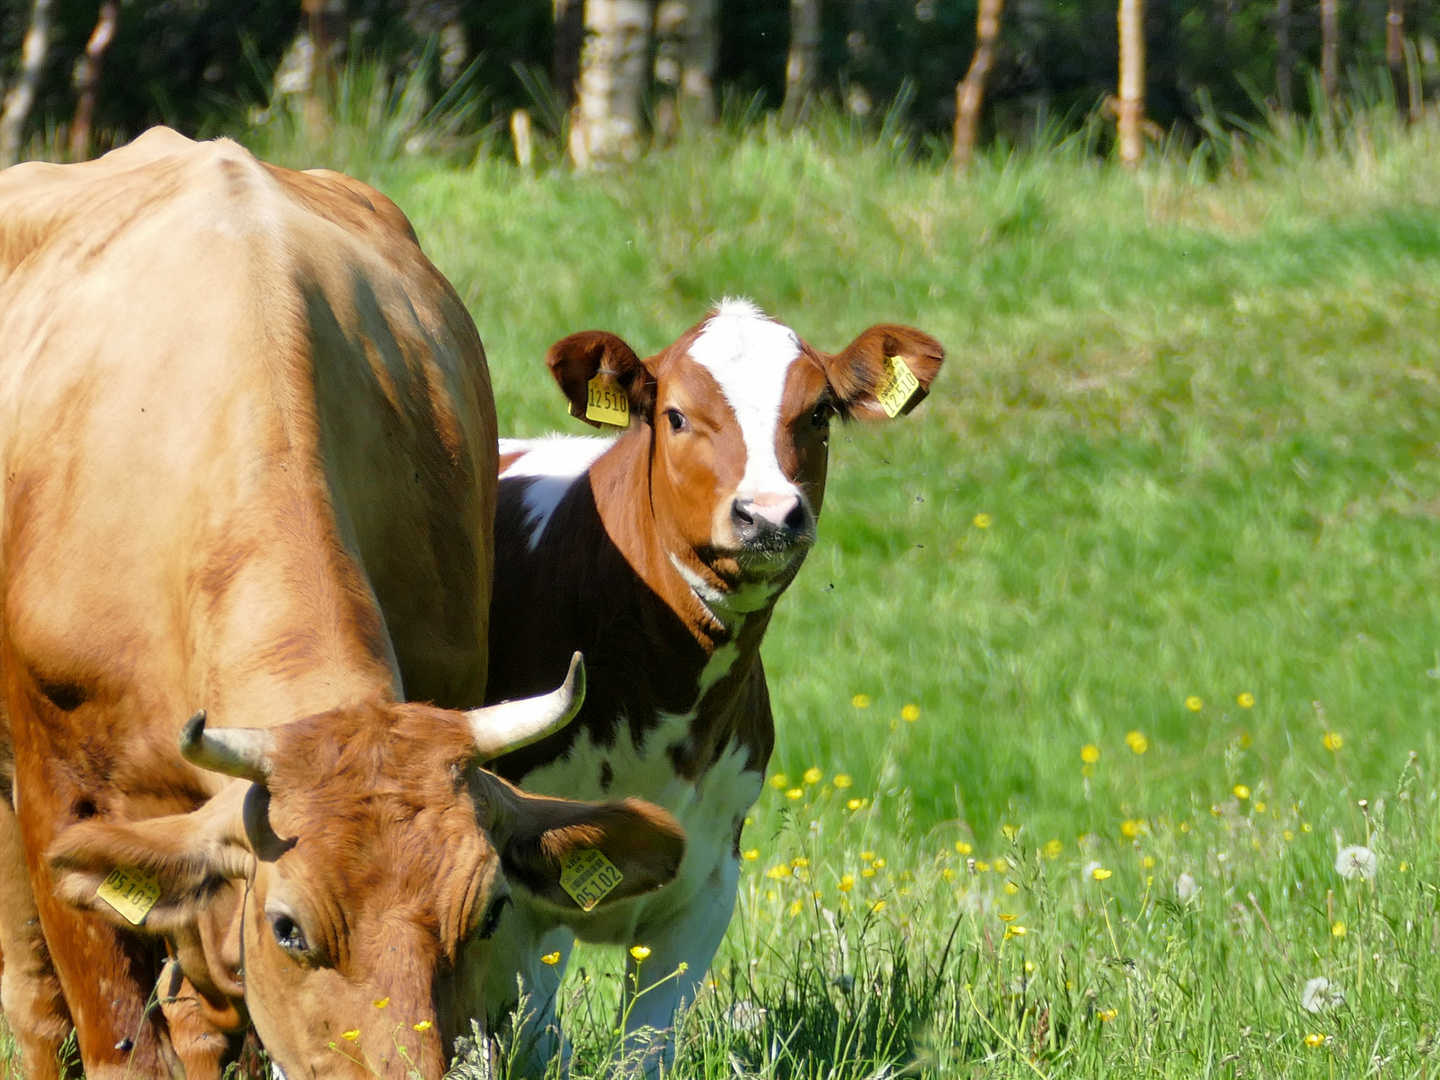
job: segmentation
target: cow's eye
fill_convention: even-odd
[[[684,414],[677,409],[672,409],[665,410],[665,414],[673,432],[680,432],[684,430],[688,427],[688,422]]]
[[[309,951],[308,943],[303,932],[293,918],[286,914],[276,914],[271,917],[270,921],[272,932],[280,947],[290,953],[304,953]]]
[[[479,940],[489,940],[497,930],[499,921],[506,906],[511,903],[511,895],[507,893],[493,899],[488,906],[477,932]]]

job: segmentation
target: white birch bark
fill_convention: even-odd
[[[713,83],[719,49],[718,0],[662,0],[656,11],[655,32],[657,43],[654,73],[660,96],[657,106],[657,124],[662,135],[670,136],[680,124],[694,123],[709,124],[715,121],[716,107]]]
[[[1116,104],[1121,163],[1128,167],[1136,167],[1140,162],[1144,153],[1143,135],[1145,67],[1144,49],[1143,0],[1120,0],[1118,16],[1120,76],[1119,96]]]
[[[21,64],[16,83],[5,97],[3,113],[0,113],[0,169],[17,163],[25,125],[32,107],[48,50],[53,0],[34,0],[30,24],[22,45]]]
[[[800,119],[807,101],[813,90],[819,63],[820,29],[820,0],[790,0],[790,27],[791,33],[786,72],[786,91],[781,114],[782,122],[788,126]]]
[[[958,172],[968,168],[973,156],[986,81],[993,66],[1004,0],[980,0],[977,18],[977,42],[971,65],[963,81],[957,85],[953,154],[953,164]]]
[[[1320,0],[1321,27],[1322,35],[1321,81],[1324,94],[1327,99],[1333,99],[1338,92],[1339,75],[1338,66],[1338,0]]]
[[[586,38],[582,51],[577,103],[572,120],[569,150],[576,167],[583,169],[636,159],[641,149],[641,102],[649,71],[648,56],[652,11],[649,0],[586,0]]]

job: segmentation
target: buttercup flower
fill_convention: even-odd
[[[833,786],[839,790],[844,790],[852,787],[852,776],[842,773],[836,775],[832,780]]]
[[[1125,741],[1134,754],[1140,755],[1144,754],[1148,748],[1148,738],[1138,731],[1132,731],[1126,734]]]
[[[1318,1033],[1306,1034],[1304,1038],[1305,1046],[1312,1048],[1317,1048],[1323,1046],[1327,1040],[1328,1036]]]
[[[1327,732],[1324,736],[1322,741],[1325,749],[1335,752],[1342,748],[1344,744],[1344,739],[1339,733]]]
[[[1243,692],[1237,696],[1237,704],[1242,708],[1248,709],[1254,706],[1255,700],[1253,694],[1247,692]]]
[[[803,789],[798,787],[790,789],[785,792],[786,798],[793,801],[798,800],[803,797],[804,793]]]
[[[1087,764],[1093,764],[1099,761],[1100,751],[1096,745],[1092,744],[1086,744],[1081,748],[1080,755],[1083,762]]]
[[[849,892],[853,888],[855,879],[853,874],[846,873],[842,876],[838,885],[838,889],[842,892]]]
[[[855,811],[861,808],[864,804],[864,800],[860,798],[853,798],[848,800],[846,805],[848,810]]]
[[[1186,708],[1193,712],[1199,712],[1203,707],[1203,701],[1199,696],[1191,695],[1186,698],[1184,703]]]
[[[637,961],[642,961],[651,955],[651,949],[643,945],[634,945],[629,950],[630,955]]]
[[[358,1039],[360,1035],[360,1031],[358,1028],[342,1032],[342,1038],[352,1042]]]
[[[992,517],[987,513],[977,513],[972,520],[973,525],[977,528],[982,529],[986,529],[990,527],[992,523]]]
[[[1097,1013],[1102,1022],[1109,1022],[1114,1020],[1118,1016],[1118,1012],[1115,1008],[1099,1009]]]
[[[1113,871],[1097,866],[1091,870],[1090,875],[1095,881],[1102,881],[1106,880],[1112,876]]]
[[[769,782],[772,787],[778,790],[783,790],[788,787],[790,782],[787,774],[783,773],[776,773],[770,777]]]
[[[963,855],[968,855],[972,853],[973,849],[971,844],[963,840],[957,840],[954,845],[956,851]]]
[[[1366,881],[1375,879],[1378,868],[1378,858],[1372,850],[1362,845],[1351,845],[1340,849],[1337,853],[1334,867],[1343,879],[1350,880],[1358,879]]]
[[[1344,921],[1338,920],[1332,924],[1331,929],[1332,936],[1336,938],[1344,938],[1347,933],[1347,927]]]
[[[1063,849],[1063,843],[1058,839],[1052,839],[1046,843],[1044,850],[1046,856],[1051,859],[1057,858],[1061,853]]]
[[[914,722],[919,719],[921,712],[919,706],[912,704],[906,704],[901,711],[901,718],[908,722]]]
[[[871,703],[871,699],[868,694],[858,693],[852,697],[852,706],[858,709],[864,709],[869,707]]]
[[[561,957],[560,951],[556,951],[545,954],[541,957],[542,963],[551,966],[557,965]]]
[[[782,880],[790,877],[792,873],[791,867],[785,863],[781,863],[773,866],[766,871],[766,876],[771,879],[776,880]]]
[[[423,1020],[411,1026],[417,1032],[423,1032],[429,1030],[433,1025],[432,1021],[428,1020]]]
[[[1232,792],[1237,799],[1242,801],[1250,799],[1251,791],[1248,786],[1241,784],[1237,784],[1232,788]]]
[[[390,997],[386,996],[371,1002],[373,1006],[378,1009],[385,1009],[390,1003]]]
[[[758,849],[748,849],[741,854],[743,858],[748,861],[754,861],[758,859],[759,853]]]

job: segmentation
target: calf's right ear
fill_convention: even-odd
[[[146,929],[161,933],[192,923],[199,909],[227,881],[247,877],[255,861],[247,835],[245,800],[263,790],[246,783],[233,783],[196,811],[133,822],[90,820],[68,827],[54,840],[47,856],[56,895],[71,906],[90,911],[122,927],[134,922],[104,898],[102,885],[115,869],[126,871],[143,908],[157,886],[160,892],[142,918]],[[126,905],[133,916],[140,909]]]
[[[615,383],[628,399],[630,414],[637,414],[647,422],[652,422],[655,393],[655,379],[631,347],[616,335],[603,331],[585,331],[567,336],[551,346],[547,353],[546,364],[568,401],[571,415],[599,428],[601,423],[586,416],[590,381],[600,374]]]

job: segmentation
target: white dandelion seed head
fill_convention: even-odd
[[[1340,988],[1324,977],[1315,977],[1306,982],[1301,995],[1301,1005],[1307,1012],[1318,1013],[1338,1007],[1344,1003],[1344,995]]]
[[[1188,870],[1178,876],[1174,885],[1176,899],[1183,904],[1189,903],[1198,893],[1200,886],[1193,875]]]
[[[1343,879],[1368,881],[1375,879],[1378,868],[1378,858],[1372,850],[1362,845],[1350,845],[1339,849],[1335,862],[1336,871]]]
[[[1081,869],[1081,874],[1082,880],[1088,883],[1093,880],[1093,871],[1102,868],[1103,864],[1095,860],[1090,860],[1085,863]]]

